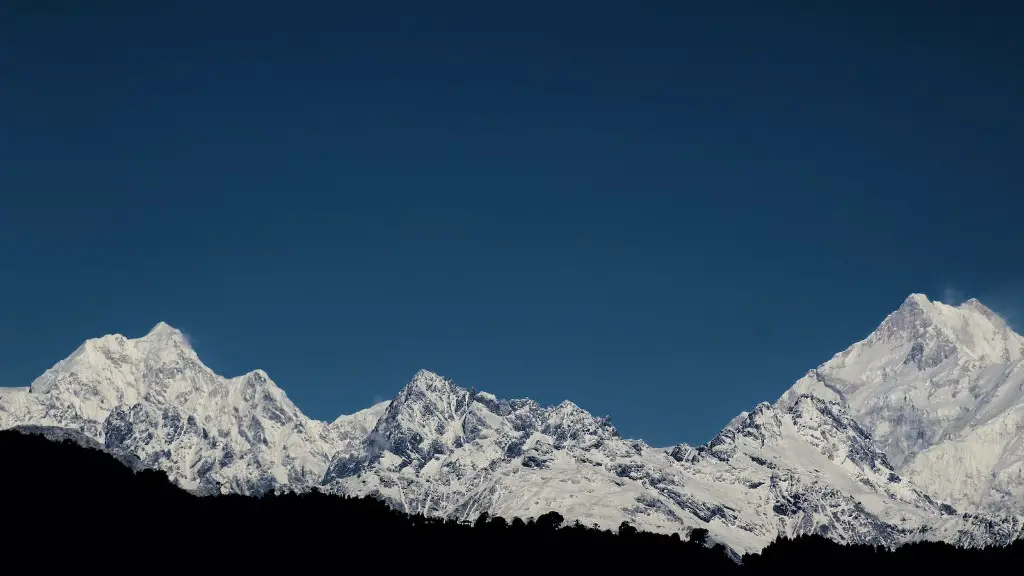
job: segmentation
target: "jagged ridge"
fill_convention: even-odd
[[[1020,518],[995,515],[956,492],[972,490],[928,471],[924,463],[962,459],[976,434],[1000,438],[1002,463],[1014,454],[1007,427],[1020,398],[1010,393],[1018,376],[1024,341],[976,300],[954,308],[914,294],[870,336],[809,373],[774,405],[763,403],[736,418],[708,444],[661,449],[621,437],[607,419],[594,417],[569,401],[547,408],[527,399],[504,399],[461,387],[437,374],[421,370],[395,398],[328,424],[306,418],[264,372],[258,370],[237,378],[220,378],[201,363],[181,333],[162,322],[139,340],[113,335],[89,341],[26,388],[0,390],[0,427],[35,425],[54,438],[65,428],[143,466],[165,470],[178,485],[202,493],[318,489],[353,495],[373,495],[404,511],[469,520],[484,512],[501,516],[533,516],[555,509],[570,519],[613,529],[625,519],[646,530],[685,533],[694,527],[708,527],[711,537],[740,553],[759,550],[780,535],[821,534],[840,542],[891,545],[917,539],[938,539],[968,545],[1002,544],[1021,536]],[[1019,505],[1020,467],[1001,466],[1002,498]],[[936,390],[959,390],[940,397],[961,399],[955,418],[922,402],[936,398]]]
[[[955,308],[914,293],[879,325],[878,330],[807,374],[777,401],[785,406],[804,393],[840,403],[866,430],[899,471],[937,498],[948,500],[958,508],[996,513],[1023,513],[1024,505],[1024,338],[1013,332],[1000,317],[973,298]]]

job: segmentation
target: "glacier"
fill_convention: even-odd
[[[805,393],[842,404],[865,429],[901,472],[927,492],[960,508],[990,513],[1024,513],[1024,338],[1012,331],[1005,321],[974,298],[956,307],[928,300],[923,294],[913,294],[870,335],[804,376],[778,401],[784,406]]]
[[[89,340],[26,387],[0,388],[0,426],[101,446],[129,466],[163,469],[178,486],[199,494],[313,490],[377,498],[408,512],[466,520],[481,515],[530,518],[555,509],[568,520],[613,529],[625,521],[643,530],[684,533],[700,527],[738,554],[759,551],[777,538],[817,533],[841,542],[891,546],[925,538],[970,546],[1002,545],[1024,536],[1024,339],[976,299],[954,307],[913,293],[868,336],[805,375],[773,403],[764,402],[736,417],[706,445],[658,447],[621,437],[608,418],[595,417],[570,401],[547,407],[528,399],[503,399],[421,369],[392,399],[327,423],[306,417],[262,369],[227,379],[206,368],[181,332],[162,322],[141,338],[109,335]]]

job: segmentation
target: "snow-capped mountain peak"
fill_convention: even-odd
[[[225,489],[246,493],[287,485],[317,483],[334,451],[336,432],[321,422],[308,419],[262,369],[232,378],[222,378],[201,362],[182,332],[161,321],[143,337],[131,339],[117,333],[88,340],[34,381],[27,392],[0,394],[0,428],[28,424],[76,429],[112,450],[134,453],[145,465],[165,469],[182,487],[199,490]]]
[[[182,332],[163,322],[158,322],[146,335],[139,338],[130,339],[120,334],[111,334],[86,340],[70,355],[32,382],[30,387],[33,393],[47,394],[59,383],[59,375],[80,370],[91,371],[99,367],[112,373],[120,372],[127,363],[140,362],[155,371],[168,370],[180,372],[188,365],[205,368]]]
[[[906,383],[912,381],[920,384],[935,383],[933,378],[921,378],[914,375],[929,374],[936,370],[946,373],[960,369],[970,371],[985,365],[1010,363],[1020,360],[1024,354],[1024,338],[1012,331],[1004,320],[975,300],[955,306],[929,301],[923,294],[912,294],[869,335],[810,372],[779,400],[786,403],[807,392],[829,400],[846,402],[856,411],[865,403],[874,402],[892,382]]]
[[[1003,330],[998,317],[975,301],[952,308],[914,294],[871,335],[810,373],[776,404],[762,403],[739,415],[708,444],[661,449],[620,436],[607,417],[596,417],[569,400],[547,407],[529,399],[508,399],[462,387],[432,371],[420,370],[392,399],[326,423],[307,418],[262,369],[229,379],[217,375],[200,361],[183,333],[162,322],[141,338],[110,335],[88,341],[26,388],[0,389],[0,428],[69,430],[143,467],[164,469],[179,486],[199,491],[258,493],[273,489],[318,490],[379,498],[404,511],[465,520],[481,514],[529,517],[556,509],[568,519],[615,529],[624,519],[646,530],[684,533],[699,525],[738,552],[759,550],[779,535],[820,533],[840,541],[890,545],[924,536],[980,544],[1003,542],[1020,534],[1019,519],[964,515],[926,495],[916,482],[960,500],[948,478],[914,475],[917,463],[955,461],[977,441],[961,434],[957,451],[935,452],[940,431],[980,430],[993,450],[978,454],[977,462],[997,462],[1000,493],[1020,470],[1013,446],[996,443],[1018,420],[989,418],[1024,397],[1015,387],[1024,377],[1020,363],[992,364],[1004,348],[1009,359],[1019,335]]]
[[[187,340],[182,332],[163,321],[158,321],[146,335],[138,340],[165,342],[172,341],[180,343],[187,344]]]
[[[432,403],[437,407],[441,408],[447,405],[449,414],[452,415],[455,410],[453,404],[465,391],[456,386],[454,382],[426,369],[420,369],[395,397],[393,403],[416,405],[425,401]]]
[[[954,353],[960,353],[966,358],[980,362],[1010,362],[1020,359],[1024,350],[1024,338],[1014,332],[1004,320],[976,299],[970,299],[955,307],[938,301],[932,302],[922,294],[911,294],[894,313],[890,314],[875,332],[867,338],[891,343],[912,343],[913,347],[911,361],[920,362],[927,366],[938,364]]]
[[[457,386],[454,382],[427,370],[419,370],[405,387],[396,395],[374,427],[368,440],[369,444],[377,450],[388,450],[409,463],[421,465],[437,454],[448,452],[462,433],[461,421],[470,401],[470,392]]]
[[[1024,365],[1024,337],[1014,332],[1003,319],[974,298],[956,306],[928,300],[923,294],[913,294],[895,311],[886,317],[875,331],[801,378],[777,403],[786,407],[805,394],[842,404],[867,431],[897,469],[940,498],[951,498],[958,507],[1024,512],[1024,486],[1024,454],[1019,447],[1024,444]]]

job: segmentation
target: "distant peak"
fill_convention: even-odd
[[[976,298],[970,298],[956,305],[951,302],[931,301],[925,294],[913,293],[906,298],[898,311],[921,311],[937,318],[950,317],[950,313],[958,311],[960,315],[975,313],[979,313],[993,321],[1002,323],[1003,319],[999,315],[983,304]]]
[[[904,301],[900,309],[920,309],[939,308],[947,310],[953,308],[965,311],[973,311],[980,312],[990,317],[998,317],[998,315],[976,298],[970,298],[957,304],[956,301],[949,302],[937,301],[931,301],[925,294],[919,293],[911,293]]]
[[[174,343],[185,349],[192,349],[189,340],[181,331],[160,320],[140,341],[152,343]]]
[[[412,379],[413,382],[418,381],[429,380],[444,380],[444,378],[438,374],[429,370],[425,369],[419,369],[414,375]]]
[[[909,353],[907,362],[933,366],[959,351],[974,359],[995,362],[1013,361],[1021,356],[1024,340],[1010,329],[1006,321],[975,298],[971,298],[955,306],[938,301],[930,301],[925,295],[916,293],[908,296],[900,308],[888,316],[873,334],[874,338],[897,344],[908,343],[917,347]]]
[[[255,369],[245,374],[244,376],[249,379],[262,382],[270,381],[269,375],[262,369]]]
[[[962,309],[973,310],[981,313],[990,318],[998,318],[1002,320],[1000,316],[975,298],[970,298],[959,305],[958,308]]]
[[[439,394],[446,396],[455,393],[458,388],[455,385],[450,379],[441,376],[429,370],[421,369],[416,372],[412,378],[399,393],[396,399],[415,397],[423,393],[432,395]]]
[[[933,323],[932,318],[937,307],[922,293],[911,293],[903,302],[900,307],[886,318],[876,331],[888,338],[895,337],[902,338],[906,337],[917,338],[921,336],[926,328]]]
[[[160,321],[147,333],[147,336],[153,336],[174,335],[181,334],[181,332],[168,324],[166,322]]]
[[[931,302],[925,293],[911,293],[904,301],[902,307],[922,307],[931,304]]]

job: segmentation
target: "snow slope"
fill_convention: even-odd
[[[163,469],[186,490],[255,493],[280,489],[318,489],[352,495],[372,495],[406,511],[471,520],[482,514],[529,517],[556,509],[568,519],[615,529],[623,520],[645,530],[685,533],[700,526],[739,553],[759,550],[781,535],[821,533],[839,541],[889,545],[927,537],[976,546],[1003,543],[1021,536],[1022,519],[997,513],[995,502],[1020,503],[1021,338],[976,301],[954,308],[913,295],[869,337],[808,374],[775,404],[763,403],[737,417],[707,445],[658,448],[621,437],[607,419],[596,418],[569,401],[549,408],[527,399],[506,399],[464,388],[436,374],[421,370],[393,399],[328,423],[306,418],[262,370],[224,379],[203,365],[180,332],[162,323],[141,339],[110,335],[88,341],[26,388],[0,389],[0,428],[16,427],[55,437],[70,433],[82,443],[97,442],[128,463]]]
[[[484,392],[474,393],[432,373],[422,370],[395,398],[356,454],[339,453],[324,478],[325,489],[345,494],[375,496],[409,512],[473,520],[483,511],[493,515],[531,517],[555,509],[569,519],[613,529],[624,520],[645,530],[684,533],[695,527],[708,527],[712,537],[739,552],[760,550],[778,536],[821,533],[843,542],[863,542],[885,545],[926,537],[959,542],[1005,542],[1020,535],[1020,521],[1012,517],[989,524],[987,518],[963,517],[900,478],[863,430],[836,405],[811,396],[802,397],[784,411],[765,403],[703,447],[680,445],[668,450],[621,438],[606,419],[596,418],[570,402],[545,408],[528,399],[502,400]]]
[[[216,490],[253,494],[282,486],[315,484],[321,477],[336,448],[350,432],[345,417],[330,425],[308,419],[260,369],[235,378],[222,378],[203,365],[180,332],[161,322],[142,338],[130,339],[114,334],[87,341],[72,354],[36,379],[29,388],[0,389],[0,428],[28,424],[76,429],[109,449],[134,453],[146,466],[165,469],[182,488],[203,491]]]
[[[784,407],[805,393],[840,403],[863,425],[899,471],[931,494],[964,510],[1024,513],[1024,338],[1012,331],[1002,319],[973,298],[956,307],[928,300],[923,294],[913,294],[871,334],[801,378],[776,404]]]

